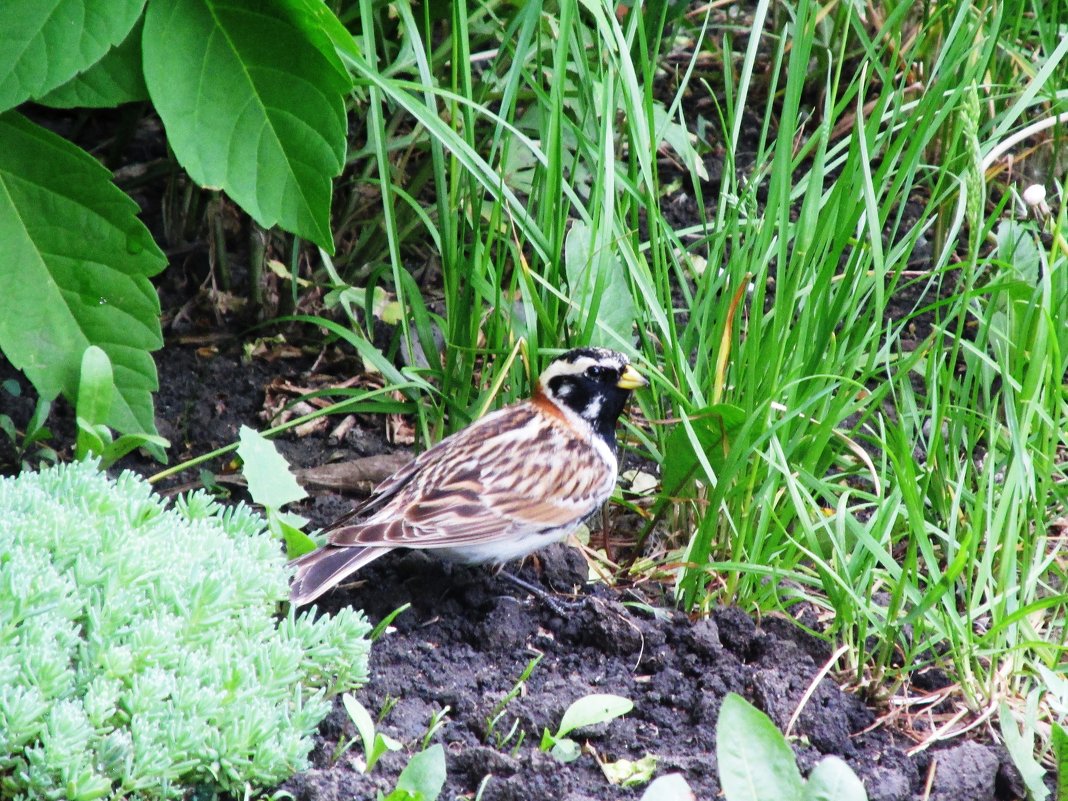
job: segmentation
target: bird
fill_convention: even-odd
[[[368,498],[343,519],[363,518],[328,530],[326,544],[290,562],[296,569],[289,596],[294,607],[310,603],[370,562],[397,548],[432,550],[450,562],[505,564],[565,538],[601,507],[614,489],[618,465],[616,453],[616,424],[633,390],[649,385],[624,354],[604,348],[584,347],[567,351],[550,362],[542,372],[530,398],[489,413],[431,447],[378,485]]]

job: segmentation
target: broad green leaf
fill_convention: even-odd
[[[333,177],[342,172],[346,143],[345,94],[352,85],[327,35],[300,15],[300,10],[280,0],[153,0],[146,13],[143,41],[144,74],[149,93],[161,117],[176,157],[194,180],[203,186],[221,188],[265,228],[277,224],[333,252],[329,221]]]
[[[7,110],[28,99],[40,97],[93,65],[112,47],[123,41],[141,15],[145,0],[4,0],[0,5],[0,111]]]
[[[716,469],[722,464],[728,452],[731,433],[739,428],[745,421],[745,412],[741,408],[728,404],[716,404],[693,413],[689,418],[697,443],[692,440],[684,425],[676,425],[668,436],[664,449],[665,459],[661,483],[667,493],[677,493],[692,477],[700,477],[700,464],[695,447],[699,447],[712,468]]]
[[[75,402],[82,357],[88,345],[96,344],[106,352],[112,364],[117,396],[105,421],[99,421],[122,433],[155,433],[152,393],[157,387],[156,367],[150,352],[162,346],[159,299],[148,278],[162,270],[166,260],[136,216],[137,205],[110,182],[110,173],[87,153],[11,111],[0,117],[0,251],[5,255],[0,264],[0,348],[16,368],[21,369],[43,397],[50,399],[61,393]]]
[[[1056,719],[1068,719],[1068,677],[1061,673],[1051,670],[1040,663],[1036,663],[1034,667],[1041,679],[1040,685],[1045,692],[1045,701],[1049,706]]]
[[[286,557],[291,560],[313,551],[318,547],[315,541],[300,528],[307,523],[306,519],[293,514],[273,510],[268,518],[268,527],[270,531],[284,542]]]
[[[411,798],[426,801],[432,801],[438,797],[444,785],[446,777],[446,765],[443,746],[436,744],[414,755],[398,777],[396,792],[407,792]]]
[[[118,45],[109,50],[102,58],[85,71],[38,99],[40,103],[59,108],[85,107],[98,108],[108,108],[131,102],[147,99],[148,95],[143,76],[141,56],[142,25],[140,19],[124,40]]]
[[[549,753],[556,761],[562,764],[566,764],[577,760],[581,754],[581,747],[575,740],[568,738],[562,738],[554,741]]]
[[[373,748],[375,731],[374,722],[369,712],[356,698],[349,693],[343,693],[342,698],[342,703],[350,719],[356,728],[357,732],[361,739],[365,754],[370,754]]]
[[[354,58],[361,58],[361,53],[354,37],[322,0],[287,0],[294,12],[294,18],[303,29],[324,33],[336,50]],[[312,41],[318,46],[322,46],[323,40],[316,36]]]
[[[399,751],[404,747],[402,742],[380,732],[376,732],[373,746],[371,754],[368,760],[367,770],[369,771],[373,765],[383,755],[388,751]]]
[[[110,444],[110,433],[106,426],[93,426],[79,416],[76,420],[77,433],[76,437],[75,456],[76,460],[83,460],[93,454],[102,454]]]
[[[709,177],[704,163],[694,145],[695,136],[682,124],[669,117],[667,110],[661,102],[654,102],[652,106],[654,123],[657,140],[665,142],[679,155],[688,171],[698,176],[702,180],[707,181]]]
[[[502,176],[507,185],[519,192],[528,193],[533,192],[534,182],[540,162],[537,155],[517,141],[512,140],[505,154],[501,169]]]
[[[37,441],[51,439],[52,433],[45,425],[51,410],[51,402],[39,397],[35,406],[34,412],[26,426],[23,441],[24,450]]]
[[[802,781],[793,753],[782,734],[768,717],[735,693],[730,693],[723,699],[716,727],[716,751],[721,786],[728,801],[800,801],[802,797]]]
[[[310,522],[308,518],[289,511],[279,511],[275,510],[271,518],[285,526],[299,529],[304,527]]]
[[[593,328],[589,344],[619,347],[619,341],[632,342],[635,316],[634,302],[625,278],[625,269],[613,253],[598,253],[594,251],[591,227],[584,222],[576,221],[568,232],[565,244],[565,264],[570,296],[576,307],[568,317],[581,329],[585,328],[591,314],[600,325]],[[614,332],[619,338],[611,337],[603,329]]]
[[[641,797],[640,801],[693,801],[695,797],[684,776],[678,773],[672,773],[657,778],[650,784]]]
[[[1010,274],[1020,279],[1025,287],[1032,287],[1038,283],[1042,270],[1042,258],[1038,249],[1037,236],[1032,226],[1012,220],[1005,220],[998,224],[995,235],[997,244],[996,257],[1012,267]],[[1026,291],[1017,292],[1026,297]]]
[[[106,446],[100,455],[100,463],[102,468],[110,467],[116,461],[137,448],[143,448],[154,455],[162,454],[164,450],[170,446],[170,442],[166,439],[157,435],[139,434],[130,434],[121,436]]]
[[[400,742],[379,732],[375,732],[375,724],[370,714],[364,706],[349,693],[344,693],[342,697],[343,704],[360,737],[364,750],[365,765],[364,772],[369,773],[382,755],[388,751],[399,751],[403,746]]]
[[[307,497],[307,493],[299,484],[291,472],[288,464],[278,451],[275,445],[253,429],[242,425],[239,432],[240,443],[237,452],[243,463],[242,471],[248,483],[249,492],[254,501],[262,506],[277,510],[286,504]]]
[[[111,433],[104,421],[110,416],[112,404],[117,396],[111,363],[105,351],[96,346],[89,346],[82,359],[76,405],[76,421],[78,430],[74,457],[81,460],[92,454],[98,456],[101,467],[105,469],[132,450],[143,446],[153,448],[159,453],[169,445],[168,441],[159,436],[140,433],[124,435],[113,441]]]
[[[633,708],[633,702],[626,698],[610,694],[590,694],[579,699],[568,707],[563,716],[556,737],[562,737],[577,728],[603,723],[630,712]]]
[[[833,756],[827,756],[819,762],[811,772],[805,785],[803,797],[804,801],[867,801],[868,798],[863,784],[850,767],[840,758]]]
[[[87,348],[82,357],[76,405],[77,415],[93,425],[102,423],[108,418],[115,393],[112,365],[105,351],[94,345]]]

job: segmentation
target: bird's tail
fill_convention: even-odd
[[[341,582],[354,572],[387,552],[389,548],[365,547],[344,547],[328,545],[295,559],[291,564],[297,566],[297,572],[291,585],[290,600],[295,607],[309,603]]]

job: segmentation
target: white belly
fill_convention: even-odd
[[[507,540],[482,543],[455,548],[442,549],[438,552],[447,560],[469,564],[474,564],[491,562],[499,564],[519,559],[558,541],[565,539],[571,531],[578,527],[577,523],[572,525],[529,534]]]

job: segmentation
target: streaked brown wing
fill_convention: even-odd
[[[485,418],[423,454],[418,470],[394,490],[390,500],[367,520],[336,530],[330,540],[334,545],[424,548],[448,548],[511,538],[568,525],[592,513],[610,492],[615,478],[611,468],[588,443],[583,442],[561,421],[543,415],[532,404],[521,404]]]

